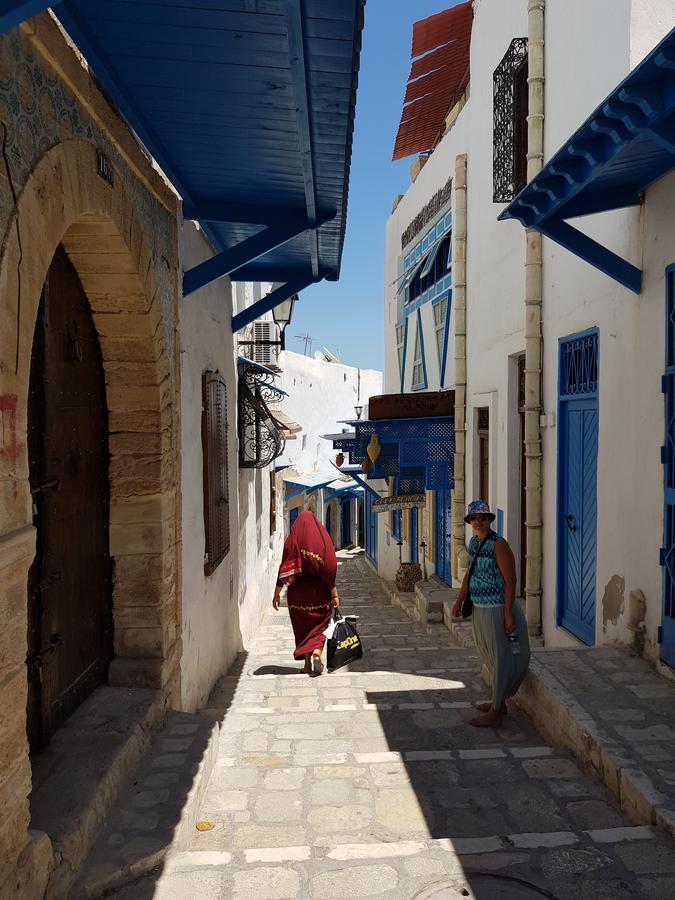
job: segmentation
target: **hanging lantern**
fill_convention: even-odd
[[[367,448],[367,454],[370,460],[373,465],[375,464],[381,452],[381,447],[380,447],[377,434],[376,433],[371,436],[370,442]]]

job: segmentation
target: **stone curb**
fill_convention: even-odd
[[[208,737],[195,771],[191,787],[186,794],[174,831],[172,839],[163,846],[135,854],[134,860],[123,866],[110,862],[103,863],[95,859],[90,859],[81,872],[72,894],[73,900],[93,900],[125,886],[150,872],[164,861],[169,860],[174,853],[179,852],[188,846],[198,819],[198,813],[217,759],[220,730],[219,724],[197,714],[195,721],[201,720],[202,728],[208,729]],[[168,734],[168,729],[158,735],[159,741]],[[154,753],[152,746],[148,754]]]
[[[532,656],[529,673],[515,698],[516,702],[530,718],[538,729],[549,741],[565,746],[603,782],[617,799],[621,808],[631,822],[662,827],[675,839],[675,811],[666,807],[670,799],[656,789],[650,778],[639,766],[636,760],[625,755],[623,746],[602,736],[595,720],[549,670],[538,661],[536,650]]]
[[[675,807],[675,799],[666,796],[656,789],[652,781],[639,765],[638,761],[625,755],[621,745],[602,735],[595,720],[563,685],[537,658],[538,650],[533,648],[529,671],[514,700],[533,722],[539,731],[550,743],[568,748],[582,764],[591,769],[617,799],[622,810],[630,821],[638,825],[660,826],[675,840]],[[461,647],[474,647],[471,623],[452,619],[450,602],[445,601],[443,622]],[[483,666],[481,674],[486,684],[490,684],[489,672]]]

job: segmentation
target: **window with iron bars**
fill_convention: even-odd
[[[206,576],[213,573],[230,550],[228,455],[227,390],[225,380],[218,372],[205,371],[202,376],[202,436],[205,548],[204,568]]]
[[[493,110],[493,156],[494,202],[510,202],[527,183],[527,150],[528,136],[527,122],[529,102],[528,91],[528,38],[517,38],[512,41],[506,54],[495,71],[493,78],[494,105]]]

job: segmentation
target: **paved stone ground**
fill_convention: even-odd
[[[634,820],[663,825],[675,837],[675,727],[675,683],[656,672],[652,664],[623,648],[600,647],[574,650],[540,650],[532,664],[532,676],[519,696],[521,704],[547,735],[569,747],[579,756],[587,759],[621,800],[622,806]]]
[[[476,702],[486,698],[475,651],[458,647],[441,624],[426,636],[400,609],[388,605],[386,592],[361,555],[340,553],[338,578],[344,612],[358,613],[366,654],[353,668],[311,679],[300,674],[292,658],[292,634],[286,611],[270,612],[251,651],[217,687],[211,699],[213,716],[223,720],[216,765],[198,814],[213,829],[193,832],[187,847],[170,854],[163,868],[114,895],[122,900],[191,900],[195,898],[314,898],[357,897],[502,900],[543,896],[566,900],[671,900],[675,895],[675,846],[656,829],[627,823],[605,788],[581,771],[569,752],[546,744],[523,714],[513,706],[504,729],[479,731],[468,725]]]

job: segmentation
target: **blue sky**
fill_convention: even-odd
[[[313,337],[312,353],[325,345],[339,356],[344,363],[365,368],[383,369],[383,285],[384,229],[395,195],[405,192],[410,183],[408,171],[414,157],[392,163],[391,157],[402,106],[406,80],[409,73],[412,23],[454,5],[457,0],[367,0],[359,79],[346,237],[339,283],[322,282],[303,291],[287,330],[286,349],[302,353],[305,345],[294,336],[308,334]]]

